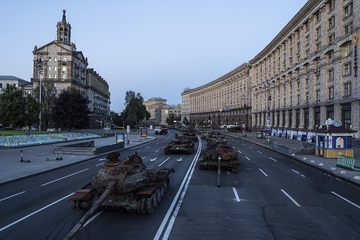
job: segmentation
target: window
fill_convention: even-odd
[[[334,69],[329,69],[328,72],[328,81],[330,82],[334,80]]]
[[[344,96],[351,96],[351,82],[347,82],[349,83],[345,83],[344,86]]]
[[[62,71],[65,72],[66,71],[66,67],[62,67]]]
[[[50,58],[49,56],[48,61],[51,62],[51,57]]]
[[[334,28],[335,26],[335,16],[331,17],[328,21],[329,25],[329,30]]]
[[[346,57],[350,55],[351,51],[351,43],[349,43],[345,45],[341,48],[342,56],[342,57]]]
[[[49,78],[51,78],[51,74],[49,74]]]
[[[321,44],[320,42],[316,44],[316,52],[318,52],[320,50]]]
[[[55,55],[54,59],[55,63],[57,61],[57,57]]]
[[[305,40],[305,44],[308,45],[310,44],[310,37],[311,36],[307,35]]]
[[[3,88],[3,83],[0,83],[0,88]]]
[[[334,99],[334,86],[330,86],[332,87],[329,87],[329,99]]]
[[[57,71],[57,66],[54,66],[54,71]]]
[[[347,35],[351,33],[352,31],[352,23],[348,23],[350,24],[345,25],[344,30],[344,34]]]
[[[309,103],[309,93],[307,91],[306,96],[306,103]]]
[[[316,90],[316,101],[320,101],[320,90],[318,90],[320,89]]]
[[[346,63],[344,66],[344,76],[348,76],[351,75],[351,63]]]
[[[51,66],[48,66],[48,70],[51,71],[52,67],[51,69]]]
[[[320,27],[316,29],[316,40],[319,40],[321,36],[321,27]]]
[[[353,4],[352,2],[350,3],[344,7],[344,13],[345,17],[349,17],[348,16],[352,15],[353,11]]]
[[[351,111],[349,110],[345,110],[343,111],[344,117],[344,128],[349,129],[350,129],[351,123]]]
[[[321,73],[317,72],[315,78],[316,76],[316,85],[319,85],[320,83],[320,74]]]
[[[329,12],[333,11],[335,8],[335,0],[330,0],[329,5]]]
[[[334,52],[332,51],[330,52],[328,52],[327,55],[327,64],[331,64],[331,63],[333,59]]]
[[[329,44],[332,44],[334,42],[335,38],[335,34],[331,34],[330,36],[329,34]]]

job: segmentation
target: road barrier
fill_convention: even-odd
[[[354,171],[360,171],[360,168],[354,165],[355,163],[356,158],[346,157],[348,156],[343,156],[339,155],[337,159],[337,166],[340,167],[348,169]]]

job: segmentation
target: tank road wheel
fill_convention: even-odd
[[[145,208],[145,199],[141,199],[138,203],[138,206],[137,213],[141,213],[144,214],[146,213]]]
[[[165,155],[169,155],[170,154],[169,149],[170,148],[166,147],[164,149],[164,153]]]
[[[153,199],[154,204],[154,208],[157,208],[159,202],[157,197],[158,195],[157,196],[157,192],[156,190],[152,196],[151,194],[151,198]]]
[[[153,213],[155,206],[154,207],[154,202],[153,197],[149,197],[151,198],[147,198],[146,201],[146,213],[151,214]]]
[[[155,207],[156,208],[161,201],[161,195],[159,187],[157,190],[156,188],[156,191],[154,195],[155,195],[154,201]]]
[[[165,195],[165,189],[163,185],[161,188],[160,186],[159,195],[160,193],[160,198],[163,198]]]

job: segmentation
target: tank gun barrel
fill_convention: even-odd
[[[64,239],[65,240],[71,240],[75,235],[81,228],[85,223],[94,213],[99,207],[106,199],[115,189],[116,183],[118,181],[116,181],[112,180],[114,181],[109,181],[108,185],[105,191],[95,203],[83,217],[68,234]]]

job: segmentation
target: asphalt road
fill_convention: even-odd
[[[273,151],[232,137],[226,137],[241,156],[241,165],[238,173],[221,171],[221,186],[217,188],[217,170],[200,170],[196,163],[198,152],[196,151],[191,155],[164,155],[163,148],[171,139],[173,134],[158,136],[157,140],[121,152],[122,156],[130,155],[137,150],[148,168],[171,167],[176,171],[170,175],[170,191],[151,215],[100,211],[73,239],[215,239],[360,239],[360,209],[359,205],[360,193],[359,188],[337,179]],[[0,239],[63,239],[86,212],[72,210],[72,203],[67,200],[71,194],[89,182],[90,178],[104,162],[104,158],[98,156],[91,160],[9,183],[0,186]],[[207,144],[203,141],[196,144],[199,151]]]

